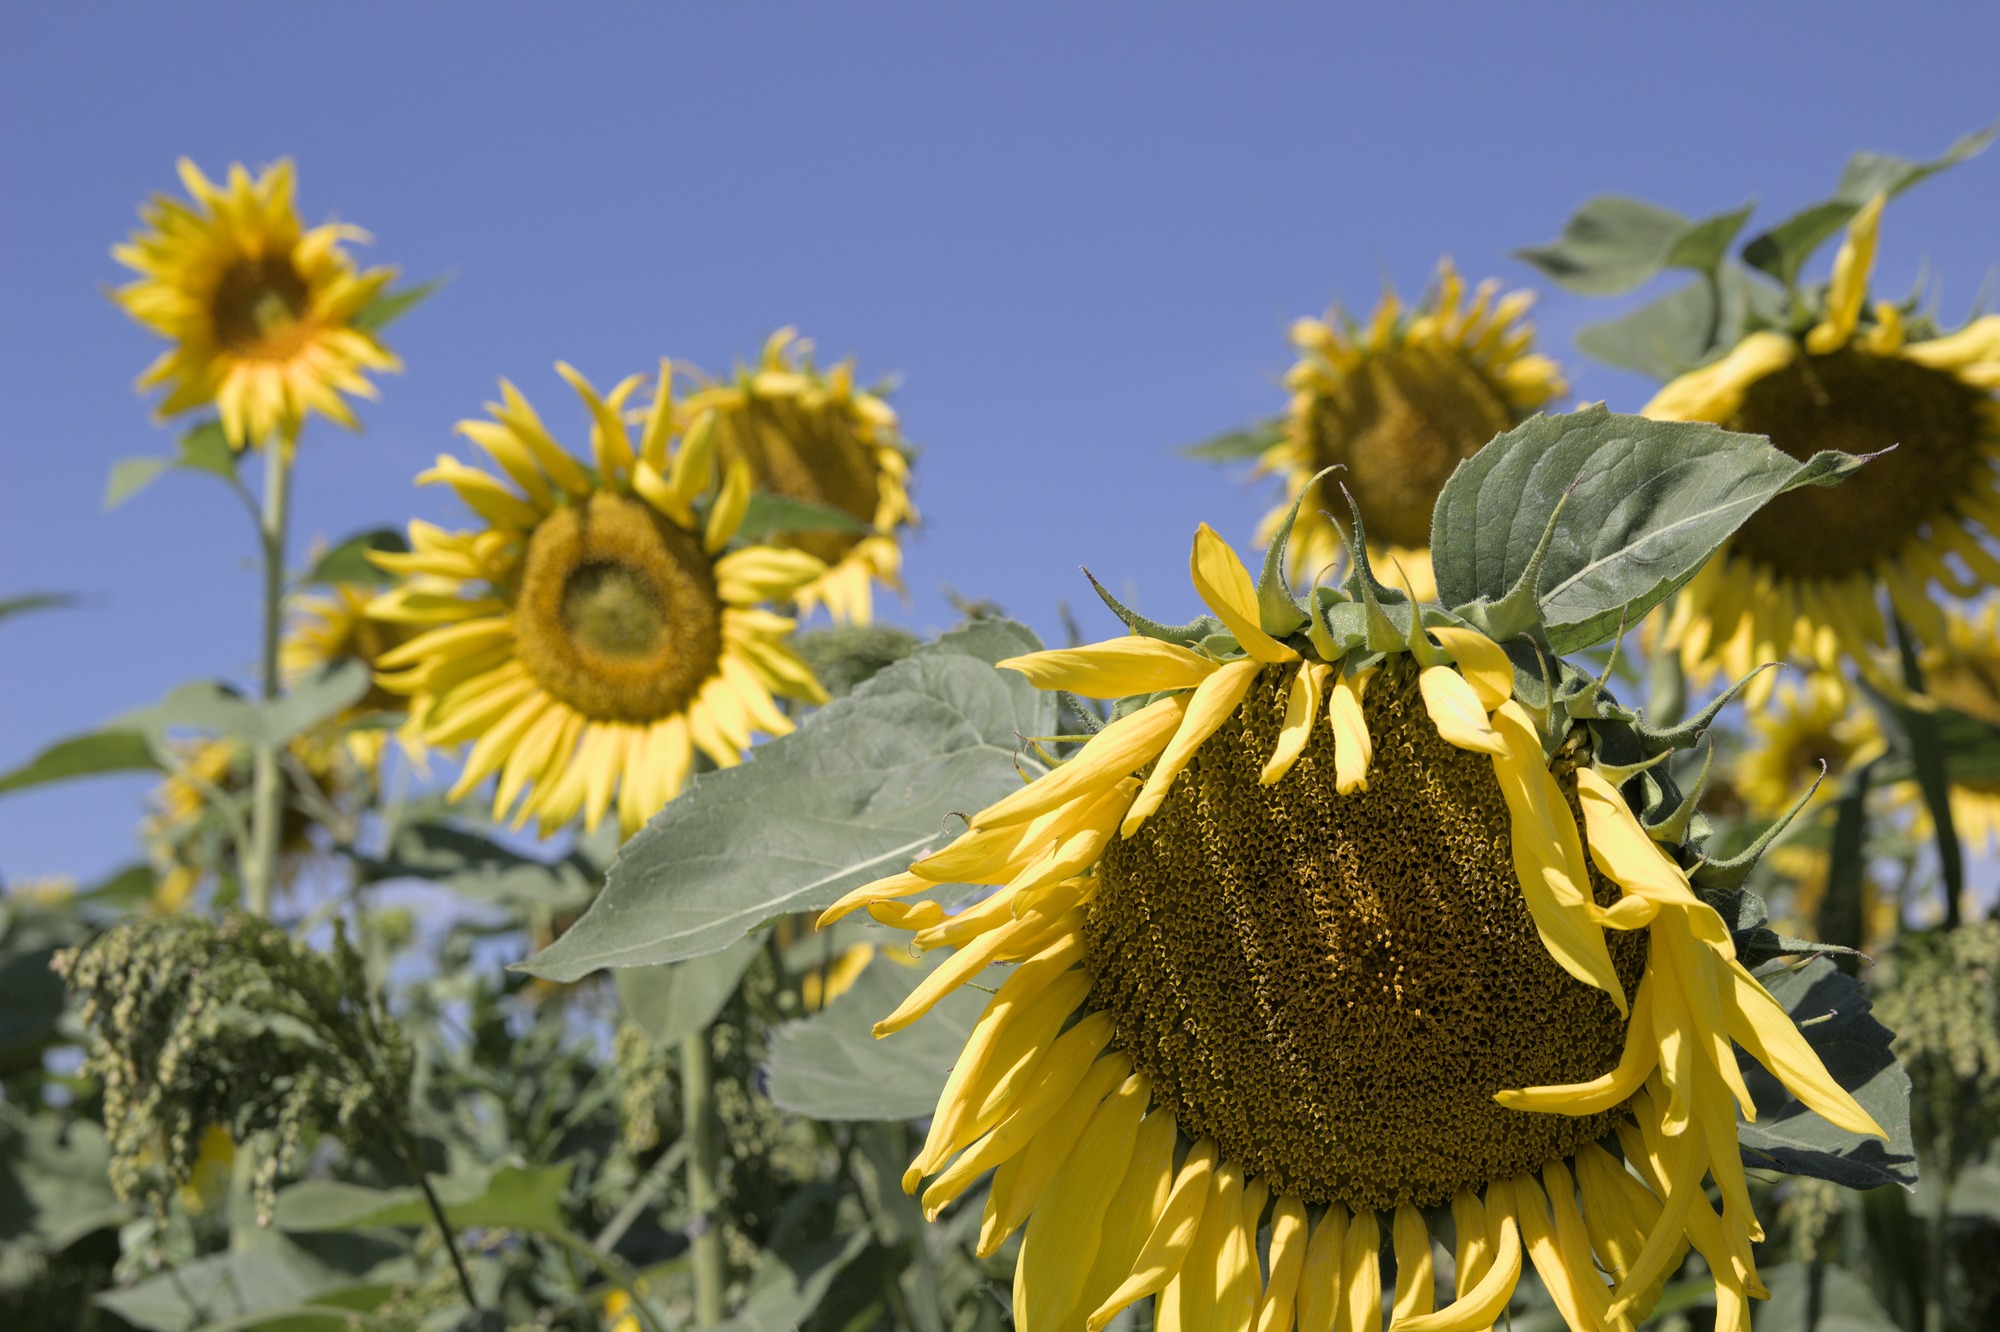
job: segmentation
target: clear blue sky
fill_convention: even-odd
[[[581,438],[552,361],[566,358],[603,384],[671,355],[719,370],[789,322],[873,375],[896,372],[927,526],[907,551],[911,601],[892,615],[922,629],[950,621],[942,586],[993,599],[1051,634],[1061,598],[1107,629],[1076,569],[1082,562],[1162,616],[1188,611],[1186,543],[1202,519],[1243,543],[1269,496],[1171,450],[1277,409],[1288,321],[1339,298],[1371,304],[1384,274],[1414,292],[1446,251],[1472,276],[1531,277],[1507,251],[1552,236],[1573,205],[1594,191],[1638,193],[1697,215],[1761,197],[1767,221],[1824,194],[1856,146],[1924,157],[2000,112],[2000,11],[1970,6],[1109,4],[803,4],[9,4],[0,18],[0,591],[73,590],[86,606],[0,625],[0,767],[196,675],[245,675],[255,648],[255,589],[243,516],[212,482],[172,476],[117,513],[101,511],[105,474],[115,458],[169,446],[129,387],[157,347],[102,296],[121,275],[107,253],[184,153],[209,169],[294,155],[309,219],[336,213],[376,234],[371,257],[453,284],[392,332],[409,371],[388,381],[359,438],[317,427],[304,448],[298,523],[306,537],[456,512],[448,495],[409,484],[506,374]],[[1925,185],[1888,214],[1880,274],[1899,291],[1926,265],[1956,320],[2000,256],[2000,154]],[[0,801],[0,874],[97,873],[131,857],[146,782],[77,783]],[[1553,351],[1605,307],[1549,292],[1538,320]],[[1577,395],[1636,408],[1644,383],[1577,365]]]

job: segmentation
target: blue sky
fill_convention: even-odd
[[[607,384],[668,354],[719,371],[789,323],[873,376],[896,373],[927,526],[908,549],[909,602],[889,615],[924,630],[950,622],[943,587],[993,599],[1050,634],[1061,599],[1107,630],[1076,569],[1082,563],[1162,617],[1189,612],[1185,550],[1199,520],[1244,543],[1269,495],[1172,450],[1278,408],[1288,321],[1339,300],[1371,305],[1385,276],[1414,293],[1447,251],[1469,275],[1531,280],[1508,250],[1552,236],[1573,205],[1592,192],[1637,193],[1699,216],[1759,197],[1766,221],[1824,195],[1856,146],[1926,157],[2000,112],[1991,65],[2000,11],[1849,4],[1798,6],[1012,4],[515,5],[8,5],[0,27],[0,597],[35,588],[80,593],[83,607],[0,624],[0,768],[196,675],[247,677],[257,641],[250,534],[232,500],[201,478],[171,477],[113,514],[100,503],[113,460],[169,447],[129,385],[157,348],[102,295],[121,275],[107,253],[185,153],[210,170],[293,155],[309,219],[338,215],[375,233],[370,257],[452,285],[392,332],[408,373],[388,379],[360,437],[315,427],[303,449],[297,524],[303,538],[457,512],[449,495],[409,484],[506,374],[580,439],[556,358]],[[1924,185],[1888,213],[1879,273],[1893,291],[1928,273],[1955,322],[2000,258],[2000,154]],[[132,857],[146,782],[80,783],[0,800],[0,875],[101,872]],[[1547,346],[1572,364],[1576,395],[1634,409],[1647,385],[1575,361],[1570,333],[1615,308],[1548,291],[1537,316]]]

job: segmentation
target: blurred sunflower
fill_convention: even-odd
[[[681,790],[696,748],[720,767],[739,763],[754,731],[780,736],[794,729],[773,696],[821,703],[826,695],[787,641],[794,622],[761,603],[796,600],[798,589],[824,574],[821,560],[803,551],[756,546],[727,551],[751,497],[750,469],[736,463],[701,517],[695,505],[710,490],[715,452],[713,424],[700,420],[677,442],[666,365],[636,449],[621,414],[645,376],[633,376],[602,396],[573,368],[557,366],[590,411],[593,467],[586,467],[551,436],[530,404],[506,381],[491,421],[463,421],[458,429],[494,459],[499,475],[443,456],[418,481],[450,485],[486,523],[484,530],[454,533],[413,521],[409,554],[376,552],[371,559],[407,580],[369,603],[369,615],[421,631],[378,658],[384,687],[410,697],[414,731],[430,746],[472,744],[453,799],[497,773],[496,818],[514,808],[548,832],[579,814],[594,829],[615,801],[626,836]]]
[[[240,844],[253,778],[254,755],[250,745],[236,738],[216,738],[176,743],[174,768],[155,790],[143,831],[157,874],[153,900],[157,910],[180,911],[208,875],[228,871],[229,862],[248,847]],[[279,885],[293,883],[318,853],[313,831],[344,810],[355,785],[338,741],[329,732],[311,732],[294,737],[286,746],[281,768],[283,811],[279,825]]]
[[[1819,805],[1834,799],[1843,774],[1882,755],[1887,747],[1871,709],[1853,699],[1842,683],[1816,672],[1801,683],[1788,682],[1777,689],[1773,705],[1748,711],[1749,742],[1735,773],[1735,786],[1753,815],[1766,819],[1780,817],[1819,782],[1812,801]]]
[[[342,583],[329,586],[325,595],[300,596],[291,605],[295,618],[280,647],[280,666],[288,688],[338,663],[357,660],[374,670],[383,655],[413,637],[409,626],[373,618],[366,608],[379,589],[367,584]],[[376,684],[331,722],[345,732],[345,746],[364,770],[377,771],[388,732],[376,725],[353,729],[357,724],[408,713],[408,699]],[[412,757],[421,756],[421,742],[406,725],[401,740]]]
[[[1774,331],[1753,332],[1720,360],[1666,384],[1644,411],[1657,419],[1713,421],[1734,430],[1768,436],[1774,445],[1798,460],[1828,448],[1866,455],[1894,448],[1837,488],[1805,487],[1778,497],[1750,518],[1678,596],[1665,637],[1697,683],[1782,658],[1809,661],[1833,675],[1847,658],[1884,687],[1900,688],[1872,663],[1888,640],[1880,595],[1923,644],[1941,643],[1947,635],[1945,616],[1929,591],[1933,583],[1960,597],[2000,583],[2000,562],[1984,541],[2000,529],[2000,401],[2000,316],[1985,316],[1948,335],[1916,339],[1896,305],[1866,300],[1884,196],[1878,195],[1856,213],[1837,256],[1820,321],[1800,336]],[[1745,696],[1754,708],[1767,696],[1773,681],[1767,673]]]
[[[919,521],[908,492],[909,459],[898,433],[896,413],[879,394],[854,387],[852,363],[843,362],[822,373],[810,360],[810,346],[787,327],[768,339],[758,367],[740,369],[735,382],[700,388],[682,403],[681,418],[688,425],[712,415],[718,454],[725,466],[741,459],[760,486],[781,497],[831,508],[855,521],[860,531],[815,530],[774,533],[768,543],[809,553],[826,563],[824,573],[799,588],[794,596],[803,613],[823,604],[836,620],[867,624],[872,619],[873,581],[900,588],[900,530]]]
[[[1282,476],[1287,495],[1260,525],[1259,541],[1268,541],[1301,489],[1328,466],[1346,469],[1335,479],[1352,494],[1366,527],[1371,550],[1385,569],[1403,569],[1421,600],[1435,595],[1428,550],[1432,504],[1457,463],[1567,390],[1556,363],[1532,352],[1532,326],[1521,320],[1534,295],[1519,290],[1497,300],[1498,283],[1483,282],[1466,305],[1464,283],[1448,259],[1441,261],[1433,294],[1408,315],[1394,292],[1385,293],[1364,330],[1337,310],[1324,319],[1299,319],[1290,334],[1301,356],[1285,379],[1292,394],[1283,439],[1262,454],[1257,470]],[[1345,513],[1330,482],[1308,492],[1289,547],[1294,578],[1305,579],[1337,557],[1338,537],[1324,513]]]
[[[2000,603],[1990,603],[1974,616],[1951,616],[1944,642],[1925,653],[1924,666],[1927,693],[1941,704],[1992,726],[2000,727]],[[1975,851],[2000,847],[2000,773],[1992,776],[1970,774],[1961,767],[1953,772],[1950,799],[1954,827],[1960,837]]]
[[[1127,1304],[1152,1295],[1157,1327],[1379,1327],[1383,1229],[1394,1255],[1396,1332],[1466,1332],[1494,1324],[1530,1260],[1571,1329],[1629,1328],[1644,1316],[1687,1243],[1703,1255],[1717,1283],[1717,1328],[1746,1328],[1745,1296],[1761,1294],[1750,1243],[1760,1236],[1737,1143],[1737,1111],[1755,1117],[1732,1040],[1822,1116],[1859,1134],[1881,1130],[1828,1074],[1787,1013],[1735,958],[1729,929],[1624,801],[1624,771],[1596,767],[1586,729],[1551,719],[1550,743],[1514,691],[1513,665],[1490,639],[1463,626],[1415,631],[1407,651],[1330,656],[1331,634],[1295,632],[1305,613],[1273,615],[1233,552],[1204,526],[1191,556],[1195,588],[1228,633],[1199,638],[1205,651],[1142,635],[1004,661],[1038,687],[1132,701],[1053,771],[977,814],[952,845],[841,900],[821,924],[859,908],[952,953],[876,1031],[900,1031],[993,961],[1016,963],[972,1030],[904,1182],[933,1217],[992,1169],[977,1249],[988,1255],[1025,1223],[1012,1306],[1022,1329],[1101,1328]],[[1456,1226],[1456,1301],[1434,1311],[1432,1240],[1423,1210],[1447,1207]],[[913,896],[952,882],[997,886],[956,915]],[[1598,1143],[1615,1133],[1623,1163]]]
[[[210,182],[190,160],[181,159],[178,170],[191,202],[160,196],[140,211],[147,228],[113,250],[114,257],[143,276],[114,294],[135,319],[174,343],[139,379],[140,388],[168,387],[158,412],[165,417],[213,402],[235,447],[259,447],[275,433],[294,437],[307,414],[315,412],[350,428],[357,423],[343,395],[375,396],[365,372],[399,370],[401,364],[358,319],[395,276],[394,268],[358,269],[341,244],[369,239],[363,230],[336,222],[305,230],[294,205],[294,166],[283,159],[254,179],[240,163],[231,167],[226,188]]]

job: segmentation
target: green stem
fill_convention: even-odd
[[[479,1307],[477,1297],[457,1244],[453,1228],[424,1171],[413,1163],[419,1184],[448,1253],[463,1295],[469,1308],[476,1311]]]
[[[279,648],[283,615],[286,538],[289,502],[289,484],[295,440],[285,435],[267,445],[264,460],[264,492],[260,531],[263,573],[260,695],[267,703],[280,697]],[[251,826],[252,846],[245,877],[245,907],[256,915],[269,915],[275,880],[283,809],[283,784],[279,744],[260,740],[255,747]]]
[[[682,1097],[686,1140],[688,1144],[688,1196],[692,1216],[689,1227],[696,1298],[696,1326],[713,1326],[723,1321],[725,1274],[718,1214],[720,1153],[712,1092],[712,1071],[708,1032],[703,1030],[683,1038],[681,1048]]]

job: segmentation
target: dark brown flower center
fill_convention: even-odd
[[[1371,542],[1419,548],[1429,545],[1431,513],[1437,495],[1457,464],[1516,423],[1510,408],[1487,377],[1458,349],[1405,344],[1368,356],[1360,369],[1344,377],[1338,391],[1315,398],[1305,423],[1314,472],[1337,464],[1347,469],[1338,476],[1361,510]],[[1307,505],[1344,517],[1346,508],[1335,487],[1308,498]]]
[[[581,506],[561,509],[539,524],[531,537],[514,613],[521,662],[550,693],[592,719],[652,722],[681,709],[713,673],[721,651],[721,606],[710,561],[695,537],[633,499],[599,492]]]
[[[1829,448],[1862,455],[1895,447],[1835,488],[1805,487],[1777,497],[1747,521],[1732,540],[1732,553],[1790,578],[1817,580],[1875,571],[1921,534],[1926,524],[1949,513],[1980,462],[1982,393],[1947,373],[1895,356],[1883,356],[1850,347],[1823,356],[1802,354],[1792,364],[1750,385],[1738,413],[1723,423],[1727,429],[1768,436],[1776,447],[1800,461]]]
[[[1307,1200],[1368,1208],[1441,1205],[1465,1187],[1528,1172],[1607,1132],[1616,1113],[1580,1118],[1505,1110],[1491,1099],[1497,1090],[1590,1080],[1616,1065],[1626,1026],[1607,996],[1574,980],[1549,957],[1527,910],[1512,866],[1509,817],[1489,759],[1439,740],[1409,673],[1376,678],[1365,700],[1376,756],[1365,793],[1335,793],[1332,734],[1323,717],[1292,772],[1271,787],[1258,784],[1259,770],[1274,745],[1290,671],[1269,667],[1236,716],[1203,745],[1151,820],[1104,856],[1086,930],[1093,1005],[1115,1014],[1118,1039],[1190,1136],[1213,1136],[1225,1157]],[[1636,988],[1646,952],[1643,932],[1610,935],[1613,958],[1629,993]],[[1618,889],[1592,874],[1599,902],[1615,901]]]
[[[215,290],[212,307],[217,339],[224,348],[242,356],[276,360],[290,354],[298,344],[301,319],[309,305],[308,287],[286,254],[239,259],[224,271]]]

